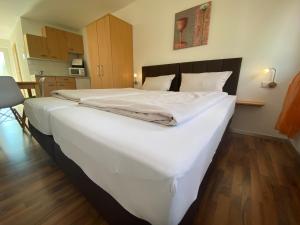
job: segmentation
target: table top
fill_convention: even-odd
[[[78,79],[90,79],[87,75],[83,76],[75,75],[71,76],[73,75],[35,75],[35,76],[40,78],[43,77],[68,77]]]
[[[29,84],[35,85],[39,83],[36,81],[22,81],[20,82],[15,82],[19,85],[31,85]]]

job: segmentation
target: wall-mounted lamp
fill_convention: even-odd
[[[135,72],[133,76],[134,76],[134,86],[137,86],[138,84],[137,78],[137,74]]]
[[[266,68],[265,70],[264,68],[264,73],[267,74],[273,73],[272,74],[272,78],[271,82],[266,82],[268,83],[264,82],[262,83],[262,87],[274,88],[278,85],[277,84],[275,81],[276,76],[276,72],[277,72],[275,68]]]

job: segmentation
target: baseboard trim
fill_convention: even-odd
[[[296,152],[300,154],[300,148],[298,147],[293,139],[289,139],[284,137],[278,137],[264,134],[253,132],[243,130],[232,128],[231,128],[228,130],[232,133],[243,135],[247,135],[261,138],[265,139],[281,141],[286,142],[292,146],[294,148]]]
[[[288,141],[288,139],[284,137],[279,137],[273,136],[266,134],[259,133],[255,132],[248,131],[232,128],[230,128],[230,132],[243,135],[247,135],[257,137],[271,140],[284,141],[284,142]]]

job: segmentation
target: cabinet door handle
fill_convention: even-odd
[[[101,67],[101,76],[104,76],[104,68],[102,64]]]
[[[100,70],[100,65],[97,65],[97,76],[101,77]]]

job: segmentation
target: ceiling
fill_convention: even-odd
[[[45,22],[55,25],[62,26],[74,29],[79,29],[96,19],[109,12],[113,12],[126,6],[135,0],[0,0],[0,38],[7,39],[16,23],[18,17],[22,17]]]
[[[18,17],[31,8],[38,0],[0,0],[0,38],[2,38],[7,39],[9,36],[11,31],[15,25],[16,22]]]

